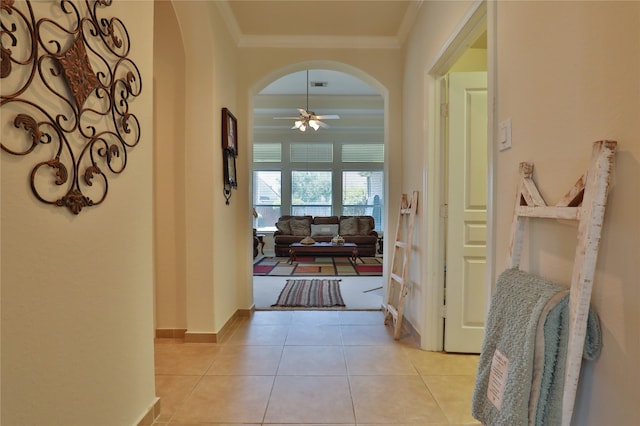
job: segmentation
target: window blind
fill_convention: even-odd
[[[342,162],[347,162],[354,163],[352,162],[373,163],[384,163],[384,144],[344,144],[342,147]]]
[[[333,162],[333,144],[329,143],[292,143],[290,149],[290,162],[303,162],[307,163],[314,162]]]
[[[282,147],[280,143],[255,143],[253,147],[253,162],[282,162]]]

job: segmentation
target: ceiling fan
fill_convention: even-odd
[[[310,127],[316,132],[320,127],[327,128],[330,126],[320,120],[339,119],[339,115],[317,115],[312,111],[309,110],[309,70],[306,70],[306,109],[298,108],[299,116],[295,117],[274,117],[274,119],[282,119],[295,120],[293,127],[290,129],[297,129],[304,132]]]

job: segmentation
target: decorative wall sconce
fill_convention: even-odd
[[[129,107],[129,103],[142,92],[141,75],[135,63],[128,57],[131,45],[127,29],[119,18],[98,16],[101,9],[111,5],[111,0],[61,1],[53,19],[44,17],[37,19],[31,1],[0,0],[1,85],[2,129],[1,149],[7,153],[23,157],[33,152],[38,161],[31,171],[30,182],[32,191],[38,200],[44,203],[67,208],[76,215],[84,208],[101,204],[108,193],[107,173],[119,174],[126,168],[128,150],[140,142],[140,123]],[[39,3],[37,9],[58,7],[47,3]]]
[[[222,138],[223,160],[223,174],[225,203],[229,206],[233,188],[237,189],[236,159],[238,152],[237,125],[237,118],[226,108],[222,108]]]

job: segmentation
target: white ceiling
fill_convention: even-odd
[[[339,71],[317,69],[309,70],[309,95],[342,95],[346,94],[363,95],[377,95],[378,93],[375,89],[356,77]],[[300,71],[285,76],[273,82],[263,89],[259,94],[272,95],[306,94],[307,80],[306,71]],[[327,85],[322,87],[317,87],[318,82]]]
[[[233,35],[240,47],[252,46],[327,47],[400,47],[412,25],[422,0],[259,0],[227,0],[217,2]]]

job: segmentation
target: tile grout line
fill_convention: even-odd
[[[306,377],[311,375],[302,374],[295,368],[293,374],[281,375],[286,347],[306,347],[312,349],[317,346],[334,348],[342,354],[341,361],[345,374],[314,374],[319,376],[345,377],[348,387],[352,414],[355,426],[360,424],[356,415],[356,405],[353,390],[353,378],[361,376],[394,376],[398,374],[355,374],[348,361],[347,349],[355,348],[388,347],[390,343],[384,338],[378,343],[371,343],[347,344],[347,337],[358,337],[352,334],[345,335],[345,330],[350,327],[363,326],[379,326],[378,321],[372,324],[369,319],[360,324],[363,319],[357,316],[352,317],[341,312],[335,314],[327,315],[319,312],[316,320],[312,315],[303,314],[298,320],[304,321],[296,323],[295,313],[285,316],[275,316],[264,315],[262,319],[265,323],[252,324],[252,316],[236,326],[224,341],[218,343],[219,349],[208,364],[201,374],[197,374],[198,378],[184,398],[178,403],[168,419],[157,425],[166,424],[172,424],[176,416],[184,407],[187,400],[192,397],[195,391],[215,362],[219,360],[225,347],[237,346],[244,348],[251,346],[270,346],[280,349],[276,367],[273,374],[270,388],[260,423],[255,424],[268,425],[266,416],[272,403],[277,378],[286,376]],[[321,326],[332,328],[337,327],[340,339],[338,344],[310,344],[306,341],[296,344],[287,344],[294,326],[312,328]],[[409,363],[414,374],[399,374],[400,376],[408,376],[418,375],[422,384],[442,415],[447,419],[447,423],[452,424],[452,418],[444,409],[442,404],[425,379],[431,376],[470,376],[470,374],[421,374],[419,365],[422,365],[419,358],[411,356],[410,349],[406,344],[415,345],[415,342],[406,342],[399,347],[401,357]],[[242,344],[235,345],[229,344],[231,338],[243,329],[249,329],[260,325],[275,326],[283,326],[284,337],[281,344],[268,344],[250,345],[252,336],[248,334],[241,340]],[[235,373],[231,376],[246,376],[250,374]],[[392,346],[396,346],[397,342],[391,342]],[[339,321],[334,324],[335,316]],[[259,374],[265,377],[269,374]]]

